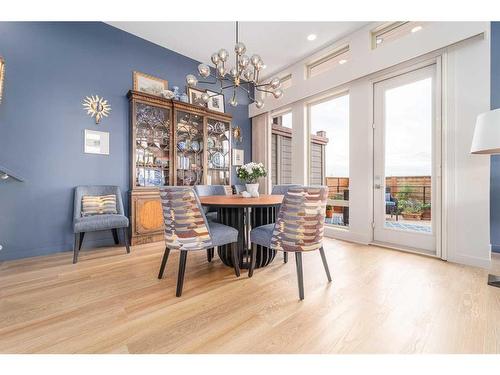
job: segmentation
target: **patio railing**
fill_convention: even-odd
[[[431,176],[393,176],[386,178],[386,192],[391,194],[391,197],[401,200],[411,200],[425,204],[431,203],[432,195],[431,180]],[[329,194],[328,205],[333,206],[334,216],[332,219],[326,219],[329,223],[346,226],[349,222],[349,178],[345,177],[335,177],[331,176],[326,178],[325,182],[329,189]]]
[[[392,197],[399,199],[410,200],[414,200],[420,202],[424,204],[431,203],[432,195],[431,185],[416,185],[412,186],[404,185],[406,186],[396,185],[386,185],[386,192],[391,194]]]

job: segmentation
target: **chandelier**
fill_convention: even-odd
[[[243,90],[247,95],[251,102],[255,104],[257,108],[263,108],[264,102],[260,99],[256,99],[252,91],[254,89],[259,92],[270,93],[277,99],[283,96],[280,79],[275,77],[268,82],[260,82],[260,77],[261,72],[265,67],[263,60],[258,54],[253,54],[250,58],[246,54],[246,45],[239,41],[239,25],[236,21],[236,43],[234,48],[235,56],[235,65],[229,68],[229,55],[228,51],[222,48],[218,52],[211,55],[211,61],[214,66],[214,74],[208,65],[203,63],[198,65],[198,72],[199,76],[205,79],[211,77],[213,81],[202,81],[192,74],[186,75],[186,82],[189,87],[194,87],[199,83],[206,84],[221,85],[218,89],[214,90],[214,94],[203,93],[200,98],[206,103],[214,96],[221,94],[226,90],[232,90],[232,97],[229,104],[235,108],[238,104],[236,94],[238,89]]]

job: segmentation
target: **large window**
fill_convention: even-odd
[[[343,226],[348,226],[349,222],[349,95],[345,94],[309,105],[309,113],[311,134],[311,140],[320,137],[325,140],[323,155],[311,144],[310,155],[310,183],[315,185],[319,182],[328,186],[329,190],[329,196],[325,219],[325,223]],[[321,176],[318,180],[318,166],[321,166]],[[319,162],[322,157],[323,162]]]
[[[293,113],[289,112],[287,113],[273,117],[273,126],[277,126],[284,127],[291,129],[292,127],[292,114]]]
[[[273,185],[288,184],[292,183],[292,112],[288,112],[273,117],[272,134],[272,160],[271,179]]]

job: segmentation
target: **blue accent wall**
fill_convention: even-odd
[[[0,260],[13,259],[71,250],[73,241],[72,230],[73,186],[84,184],[110,184],[120,186],[127,206],[129,185],[129,108],[126,94],[132,87],[132,71],[136,70],[167,79],[170,86],[185,87],[185,75],[197,71],[198,62],[103,23],[91,22],[0,22],[0,55],[6,60],[6,75],[3,101],[0,105],[0,164],[24,177],[26,181],[22,183],[12,180],[0,181],[0,244],[4,247],[0,254]],[[233,115],[233,126],[238,125],[242,128],[244,143],[235,147],[245,149],[245,161],[251,160],[251,125],[248,115],[248,99],[242,94],[238,99],[240,105],[234,109],[226,104],[226,110]],[[110,156],[86,154],[82,151],[84,128],[110,132]],[[112,108],[111,114],[98,125],[84,111],[81,104],[84,96],[97,94],[109,100]],[[111,232],[102,232],[89,237],[85,247],[112,243]]]
[[[491,156],[490,193],[490,218],[491,222],[490,226],[492,250],[496,252],[500,252],[500,155]],[[491,96],[490,101],[491,105],[491,109],[495,109],[500,108],[500,22],[491,22]]]

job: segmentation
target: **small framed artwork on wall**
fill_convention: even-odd
[[[232,152],[233,162],[233,166],[240,166],[244,164],[244,150],[242,149],[235,149],[233,148]]]
[[[84,144],[84,152],[87,153],[92,154],[109,155],[109,132],[104,132],[85,129]]]
[[[208,109],[219,112],[224,113],[225,111],[225,99],[223,94],[222,94],[207,90],[207,92],[210,96],[209,100],[207,104]]]
[[[163,91],[168,90],[168,82],[167,80],[152,76],[148,74],[135,71],[133,73],[133,88],[134,90],[158,96],[162,95]]]
[[[190,87],[188,87],[188,92],[187,92],[189,99],[189,103],[192,104],[207,107],[206,103],[202,100],[201,96],[205,93],[205,91]]]

